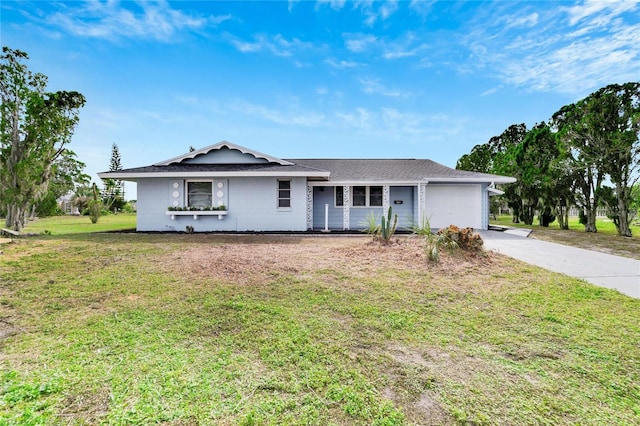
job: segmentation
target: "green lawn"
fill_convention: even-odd
[[[640,424],[640,301],[490,253],[479,258],[444,254],[441,265],[427,264],[416,239],[401,239],[402,243],[383,248],[370,244],[367,237],[328,238],[253,236],[67,233],[49,225],[52,234],[21,238],[0,247],[0,424],[244,424],[390,425],[413,424],[544,424],[621,425]]]
[[[116,215],[111,214],[100,217],[97,223],[93,224],[88,216],[54,216],[41,219],[37,219],[29,222],[22,232],[26,233],[63,235],[83,233],[128,230],[135,230],[136,226],[136,217],[135,213],[120,213]]]
[[[612,220],[605,218],[597,218],[596,225],[599,233],[614,235],[617,235],[617,230]],[[506,226],[512,226],[536,229],[543,228],[539,225],[536,219],[533,225],[526,225],[523,223],[516,224],[512,223],[512,219],[511,216],[499,216],[496,220],[492,220],[491,223]],[[580,231],[584,231],[584,226],[580,224],[577,217],[569,217],[569,226],[570,230]],[[632,224],[630,227],[634,238],[640,238],[640,225],[636,224]],[[560,230],[557,220],[549,225],[548,229],[553,230]],[[638,223],[636,220],[634,223]]]

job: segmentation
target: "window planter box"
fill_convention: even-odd
[[[193,220],[198,220],[198,216],[218,216],[219,221],[220,219],[221,221],[228,212],[227,210],[211,210],[207,211],[166,211],[165,214],[171,216],[171,220],[175,220],[177,216],[193,216]]]

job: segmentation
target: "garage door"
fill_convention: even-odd
[[[446,227],[452,224],[461,227],[470,227],[478,229],[482,229],[482,194],[481,185],[472,184],[466,185],[442,185],[430,184],[426,186],[425,207],[426,214],[429,219],[432,228],[439,228]]]

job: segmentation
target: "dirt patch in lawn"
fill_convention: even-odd
[[[382,245],[364,237],[294,237],[256,236],[246,240],[240,236],[231,241],[227,238],[219,240],[214,236],[199,236],[198,240],[209,238],[209,244],[196,244],[178,252],[169,253],[160,263],[169,270],[182,276],[203,277],[239,284],[262,284],[279,276],[291,276],[304,278],[314,273],[332,271],[352,277],[370,277],[372,273],[387,270],[401,270],[406,272],[437,273],[442,276],[453,276],[466,272],[477,271],[500,260],[496,254],[487,252],[474,255],[459,251],[454,255],[443,253],[439,264],[426,261],[423,238],[411,237],[400,237],[388,245]]]

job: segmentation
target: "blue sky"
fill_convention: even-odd
[[[1,43],[30,54],[29,68],[49,76],[49,90],[80,90],[88,99],[70,147],[87,166],[86,172],[99,182],[96,172],[108,170],[112,143],[119,145],[124,168],[147,165],[224,140],[282,158],[352,157],[379,158],[429,158],[452,167],[461,156],[514,123],[532,124],[546,120],[560,108],[608,84],[640,80],[640,2],[627,0],[616,2],[594,1],[477,2],[429,1],[176,1],[172,2],[78,1],[2,1],[1,10]],[[135,186],[129,184],[127,198],[135,198]]]

